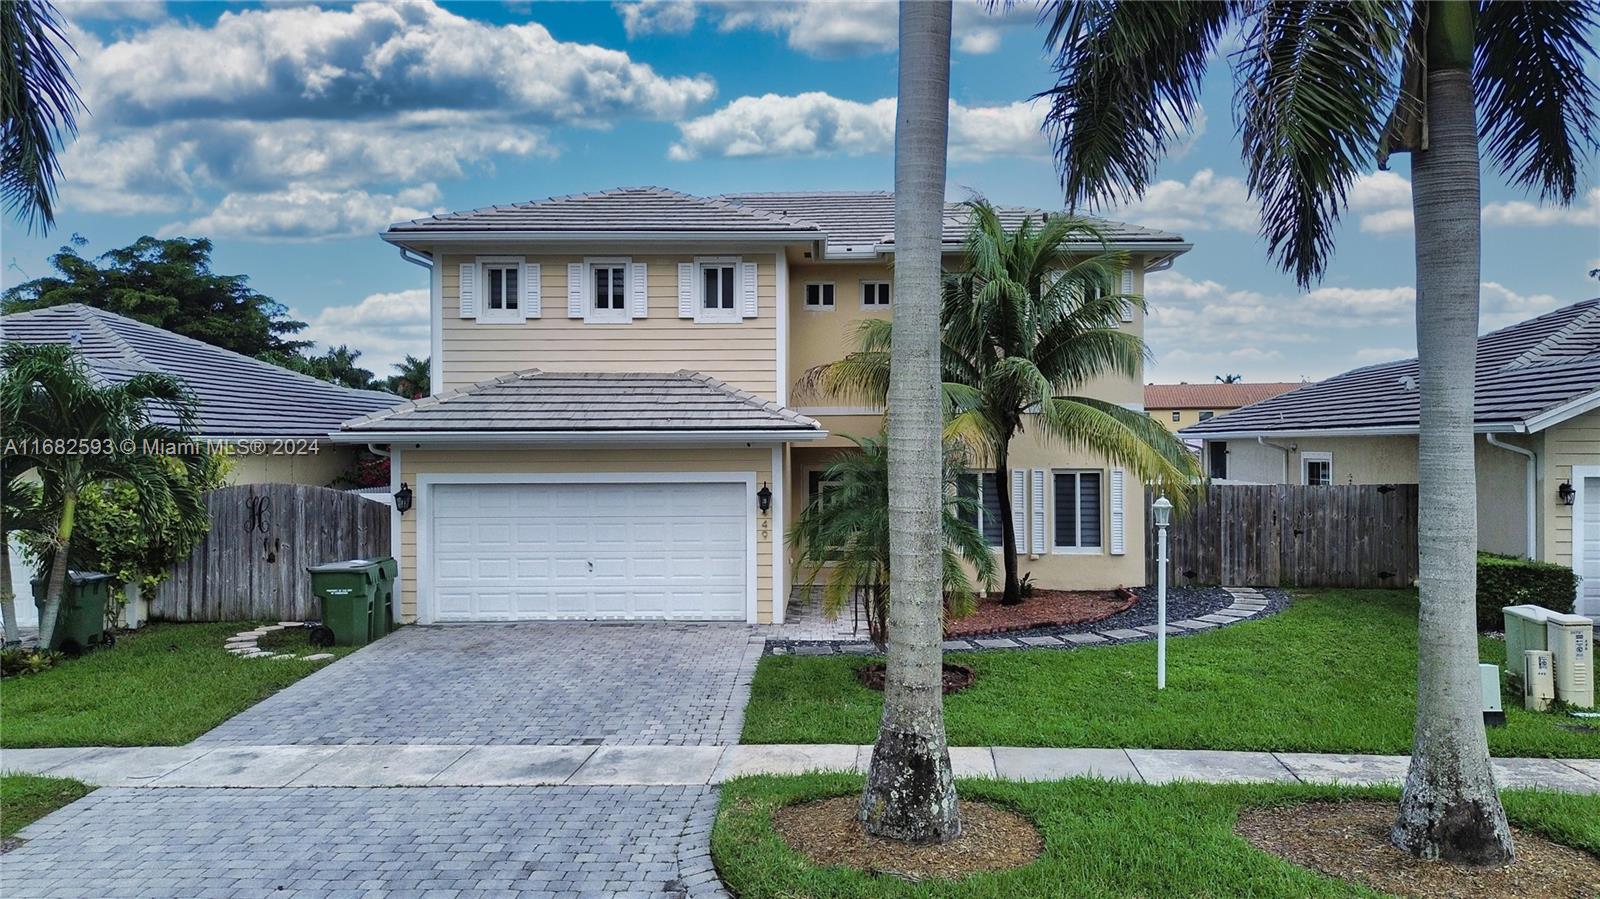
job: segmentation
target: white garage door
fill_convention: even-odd
[[[624,484],[483,484],[434,486],[431,494],[433,609],[436,621],[615,619],[745,620],[747,603],[747,509],[745,485],[730,483],[628,483]]]

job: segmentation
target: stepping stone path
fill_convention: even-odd
[[[1158,626],[1151,624],[1137,627],[1041,636],[1006,637],[1000,634],[966,639],[949,639],[942,642],[942,649],[952,652],[991,650],[1058,649],[1094,645],[1108,645],[1154,639]],[[1248,587],[1222,587],[1231,603],[1199,617],[1168,622],[1167,634],[1173,636],[1227,626],[1265,614],[1271,607],[1271,600],[1257,589]],[[841,653],[862,654],[876,651],[869,642],[841,641],[802,643],[786,646],[769,644],[767,651],[772,654],[829,655]]]
[[[303,622],[289,621],[281,621],[276,624],[268,625],[236,634],[225,641],[225,649],[232,654],[245,658],[268,658],[288,660],[317,661],[334,658],[331,653],[320,652],[302,656],[298,656],[292,653],[284,653],[261,650],[258,644],[259,638],[273,632],[306,626]]]

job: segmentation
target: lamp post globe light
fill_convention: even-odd
[[[1152,505],[1153,519],[1158,532],[1157,580],[1158,584],[1157,661],[1157,690],[1164,689],[1166,678],[1166,634],[1167,630],[1166,611],[1168,551],[1167,528],[1170,523],[1173,505],[1163,494]]]

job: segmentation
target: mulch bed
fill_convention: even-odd
[[[972,685],[976,675],[970,667],[947,662],[942,665],[942,693],[948,695],[963,690]],[[883,691],[886,675],[885,663],[871,663],[857,670],[857,678],[870,689]]]
[[[1600,895],[1600,858],[1523,829],[1513,828],[1517,860],[1506,867],[1478,868],[1414,859],[1388,843],[1388,833],[1398,811],[1394,804],[1370,801],[1312,803],[1246,810],[1241,815],[1235,830],[1254,846],[1293,863],[1339,879],[1356,882],[1383,893],[1420,899],[1534,899],[1540,897],[1587,899]]]
[[[916,845],[870,836],[856,817],[860,797],[845,796],[779,808],[774,814],[774,827],[790,848],[818,866],[843,866],[874,874],[885,874],[915,881],[937,878],[957,879],[974,873],[1018,868],[1036,860],[1043,851],[1043,836],[1031,822],[1013,811],[978,801],[960,802],[961,833],[956,839],[942,844]]]
[[[1131,591],[1122,590],[1090,591],[1038,590],[1017,605],[1002,605],[997,598],[986,598],[979,601],[973,614],[945,622],[946,638],[959,638],[1052,627],[1063,627],[1096,622],[1128,610],[1138,599]]]

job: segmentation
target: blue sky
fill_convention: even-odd
[[[43,239],[3,223],[4,285],[47,273],[49,255],[76,232],[94,254],[149,234],[212,237],[218,271],[248,275],[255,288],[289,305],[321,343],[349,343],[383,372],[404,353],[427,352],[425,277],[375,236],[388,221],[429,213],[626,185],[655,184],[693,193],[890,186],[895,57],[892,5],[798,0],[785,2],[271,4],[62,3],[79,53],[76,68],[90,112],[78,141],[67,150],[59,229]],[[1162,167],[1160,182],[1143,201],[1099,211],[1111,217],[1182,232],[1197,246],[1170,271],[1150,277],[1152,379],[1196,381],[1226,371],[1257,380],[1313,378],[1412,353],[1412,255],[1406,159],[1358,183],[1329,275],[1316,290],[1301,292],[1268,262],[1245,191],[1230,111],[1231,77],[1219,58],[1204,89],[1203,123]],[[998,17],[974,2],[957,3],[949,196],[959,199],[977,191],[998,202],[1059,207],[1057,179],[1029,97],[1052,83],[1041,30],[1025,3]],[[1485,327],[1498,326],[1600,294],[1587,271],[1600,266],[1600,192],[1590,184],[1571,210],[1542,207],[1485,172],[1483,304]]]

